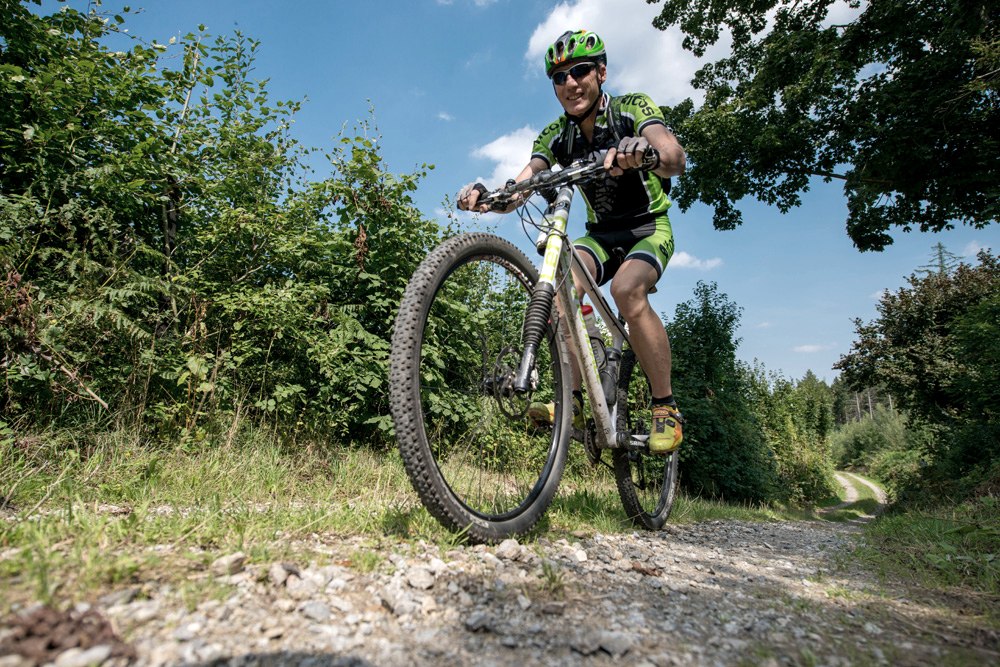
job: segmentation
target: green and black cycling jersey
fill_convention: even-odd
[[[576,124],[564,115],[543,130],[533,144],[532,157],[541,159],[550,167],[557,163],[564,167],[576,160],[587,157],[593,152],[616,147],[622,137],[639,136],[643,129],[655,124],[666,125],[660,110],[648,96],[640,93],[611,98],[605,93],[597,114],[592,142],[588,142]],[[619,177],[602,179],[580,187],[586,202],[588,211],[588,230],[597,231],[632,228],[649,223],[657,217],[664,214],[671,205],[668,197],[669,181],[649,172],[629,170]]]

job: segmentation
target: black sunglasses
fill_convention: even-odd
[[[571,75],[574,80],[579,81],[597,67],[594,62],[585,62],[576,65],[567,70],[558,72],[552,75],[552,82],[556,85],[561,86],[565,84]]]

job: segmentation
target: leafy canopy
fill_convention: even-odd
[[[860,250],[881,250],[892,243],[890,229],[942,231],[958,221],[981,229],[1000,217],[1000,118],[997,84],[1000,79],[1000,39],[996,22],[1000,7],[994,0],[891,0],[870,3],[848,0],[857,17],[838,25],[833,18],[834,0],[664,0],[662,12],[653,22],[660,30],[677,25],[685,34],[684,47],[700,56],[726,32],[732,37],[732,54],[700,69],[693,84],[705,92],[705,103],[696,111],[691,100],[664,110],[688,151],[692,166],[681,179],[677,199],[683,210],[700,201],[714,207],[714,223],[717,229],[733,229],[743,222],[737,203],[749,195],[785,211],[799,204],[813,177],[843,180],[849,211],[847,232]]]

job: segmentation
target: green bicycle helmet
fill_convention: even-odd
[[[564,32],[546,51],[545,58],[546,75],[551,78],[554,68],[566,63],[581,60],[590,60],[607,64],[605,46],[602,39],[594,32],[585,30]]]

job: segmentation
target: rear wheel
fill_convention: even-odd
[[[448,529],[464,532],[474,541],[494,542],[530,530],[549,506],[564,469],[571,426],[569,371],[565,347],[550,324],[545,326],[530,391],[522,395],[513,390],[513,379],[521,358],[522,321],[538,274],[524,254],[507,241],[489,234],[465,234],[446,241],[424,260],[407,287],[394,328],[391,357],[391,405],[399,449],[409,476],[426,509]],[[555,403],[553,424],[539,425],[526,417],[531,402]]]
[[[649,454],[647,450],[622,449],[613,449],[613,461],[617,486],[626,512],[635,525],[650,530],[660,530],[665,523],[671,511],[675,496],[678,471],[679,457],[677,450],[666,456]],[[617,430],[635,435],[648,436],[651,419],[651,393],[648,380],[633,352],[627,349],[623,355],[619,380],[617,415]]]

